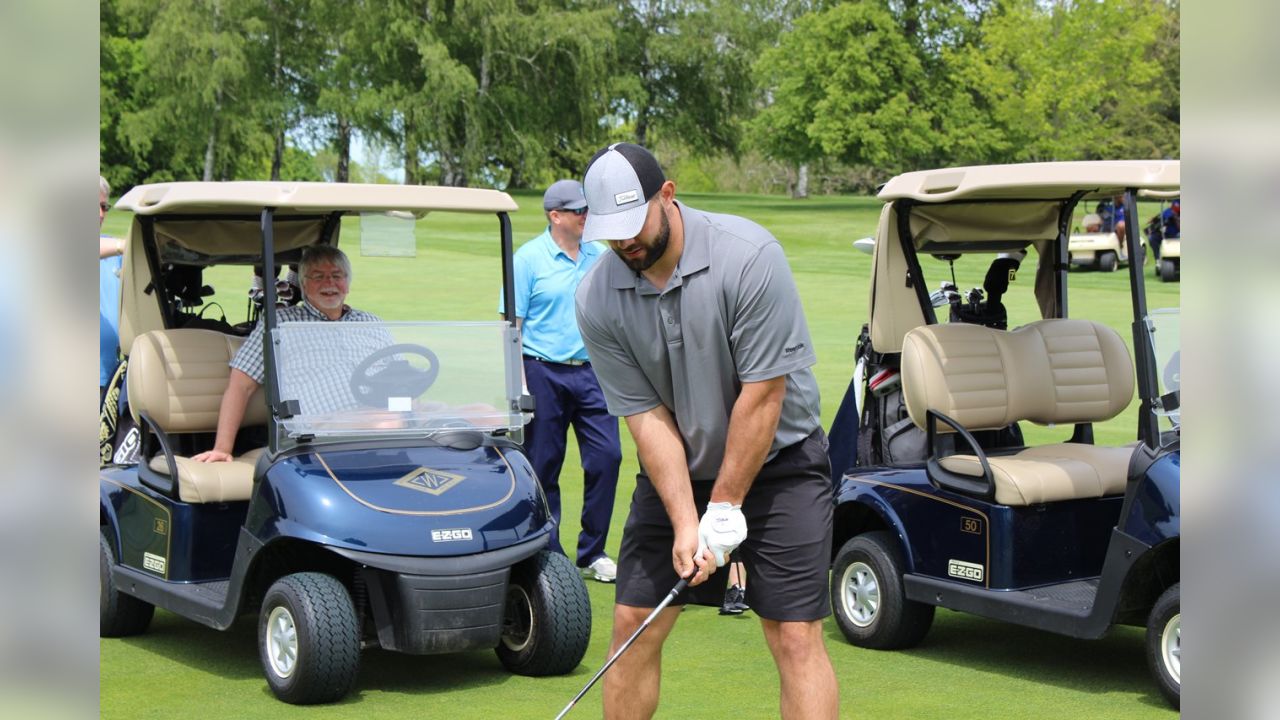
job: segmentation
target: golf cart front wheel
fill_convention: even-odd
[[[1178,267],[1171,259],[1162,259],[1159,264],[1159,271],[1160,279],[1164,282],[1171,282],[1177,279],[1178,275]]]
[[[1100,254],[1097,260],[1098,269],[1103,272],[1113,272],[1119,267],[1119,261],[1116,253],[1108,251]]]
[[[545,550],[512,568],[506,601],[501,639],[495,650],[500,662],[512,673],[529,676],[561,675],[570,672],[581,662],[590,639],[591,625],[591,607],[586,587],[581,575],[565,555]]]
[[[140,634],[146,630],[152,620],[155,609],[153,605],[122,592],[116,587],[112,575],[112,569],[116,563],[113,549],[104,534],[100,533],[100,637],[122,637]]]
[[[848,641],[856,646],[877,649],[901,649],[917,645],[929,631],[934,617],[935,606],[908,600],[905,595],[902,579],[904,564],[901,551],[894,536],[884,530],[857,535],[845,543],[837,554],[833,565],[830,593],[835,617],[838,625]]]
[[[258,628],[260,657],[267,682],[278,699],[291,704],[316,704],[336,701],[347,695],[354,685],[359,666],[360,640],[355,610],[347,589],[335,578],[327,574],[307,572],[285,576],[273,584],[264,598]]]
[[[1180,709],[1180,670],[1181,666],[1180,629],[1180,583],[1176,583],[1160,596],[1152,610],[1148,620],[1146,639],[1147,658],[1152,673],[1162,693],[1175,709]]]

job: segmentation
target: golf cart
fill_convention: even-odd
[[[1111,229],[1102,230],[1102,219],[1097,212],[1085,211],[1078,226],[1074,226],[1068,242],[1068,261],[1075,266],[1107,272],[1112,272],[1123,266],[1128,267],[1130,254],[1115,232]],[[1139,241],[1143,248],[1139,253],[1145,253],[1145,238]]]
[[[1172,198],[1162,197],[1160,212],[1149,220],[1145,228],[1148,243],[1155,250],[1156,262],[1154,273],[1164,282],[1172,282],[1180,279],[1180,206],[1179,199],[1176,195]],[[1166,223],[1166,215],[1170,210],[1173,214],[1172,219]],[[1174,202],[1166,209],[1164,201],[1170,199]]]
[[[885,203],[874,242],[870,319],[857,343],[854,374],[830,432],[830,455],[837,485],[831,594],[837,624],[850,643],[871,649],[909,648],[924,640],[938,606],[1079,638],[1098,639],[1115,625],[1145,626],[1148,662],[1161,691],[1175,707],[1180,698],[1180,446],[1177,308],[1148,311],[1141,266],[1130,266],[1133,354],[1115,329],[1068,313],[1068,245],[1072,214],[1082,202],[1122,192],[1133,218],[1139,190],[1177,191],[1180,163],[1115,161],[972,167],[906,173],[889,181],[878,194]],[[1104,424],[1131,406],[1136,383],[1138,401],[1137,432]],[[963,278],[982,278],[982,286],[966,293],[955,291],[957,269]],[[1137,223],[1126,230],[1130,256],[1138,252]],[[1095,425],[1109,442],[1094,443]]]
[[[544,496],[518,443],[533,403],[521,390],[519,343],[513,324],[511,197],[495,190],[311,183],[162,183],[135,187],[116,204],[134,213],[122,275],[121,349],[127,356],[127,407],[142,433],[137,464],[107,463],[100,468],[100,634],[107,638],[145,632],[156,606],[221,631],[243,614],[257,613],[259,654],[268,686],[281,701],[299,704],[337,701],[354,688],[362,649],[376,647],[412,654],[437,654],[492,648],[507,670],[530,676],[565,674],[580,664],[590,637],[590,604],[583,580],[566,556],[546,550],[553,524]],[[338,244],[340,235],[359,226],[363,248],[376,228],[396,230],[415,252],[414,228],[430,212],[496,214],[495,262],[501,262],[507,320],[474,322],[280,322],[274,283],[266,283],[262,310],[265,382],[249,401],[232,462],[196,463],[191,457],[211,448],[232,358],[253,325],[211,320],[201,304],[215,292],[210,279],[241,289],[255,264],[273,278],[279,266],[299,262],[306,247]],[[403,294],[431,291],[409,285]]]

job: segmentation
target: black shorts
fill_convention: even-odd
[[[744,562],[747,573],[747,602],[759,617],[779,621],[812,621],[829,616],[828,574],[831,558],[833,494],[825,436],[820,428],[805,439],[783,449],[761,469],[742,504],[748,530],[746,541],[733,553],[733,560]],[[656,607],[678,580],[670,555],[675,536],[666,510],[647,476],[639,474],[622,538],[618,562],[616,603],[643,608]],[[722,567],[706,582],[681,594],[672,604],[722,605],[728,574],[728,566]],[[713,481],[693,482],[694,502],[700,516],[709,500]]]

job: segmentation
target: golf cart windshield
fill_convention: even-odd
[[[272,331],[283,429],[290,437],[426,436],[446,430],[465,428],[488,432],[518,430],[525,420],[517,409],[520,389],[518,357],[505,322],[285,322]]]
[[[1148,329],[1157,371],[1158,392],[1161,400],[1154,408],[1156,415],[1176,429],[1180,429],[1180,317],[1178,308],[1163,308],[1152,311],[1149,315]]]

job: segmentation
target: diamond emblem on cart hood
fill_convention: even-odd
[[[464,476],[423,467],[420,467],[395,481],[395,485],[434,495],[440,495],[446,492],[466,478]]]

